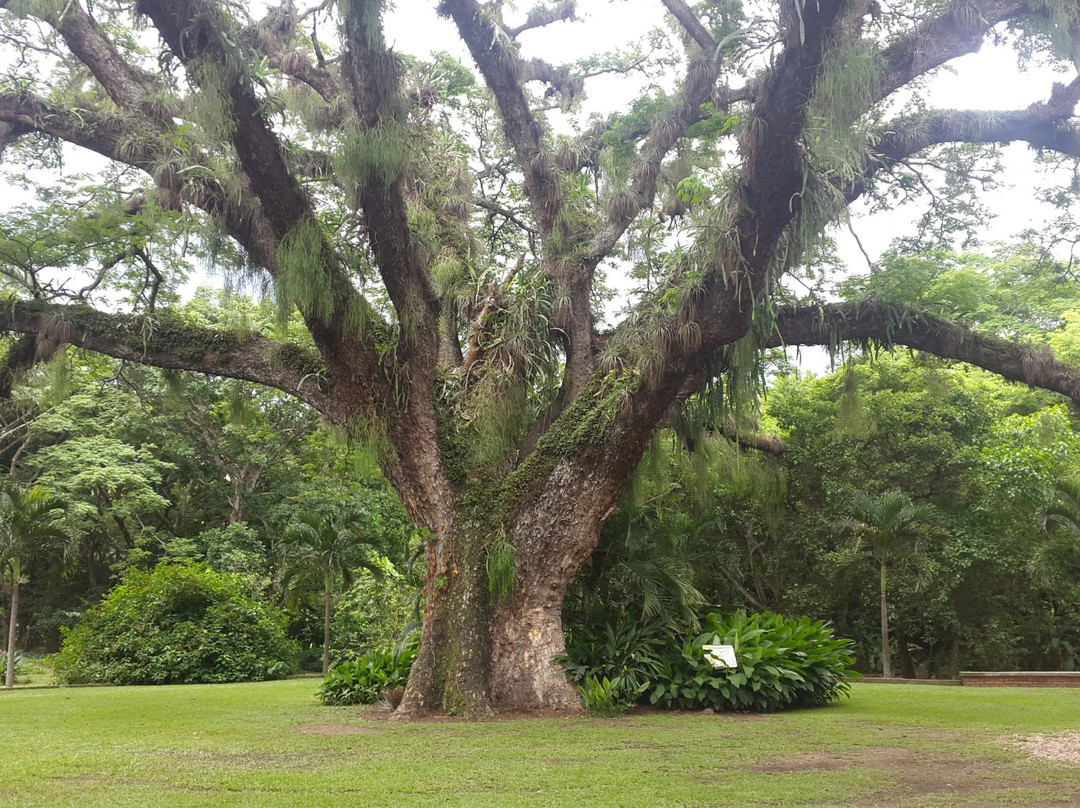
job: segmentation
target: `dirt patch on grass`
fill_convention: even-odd
[[[830,771],[851,767],[880,773],[882,781],[880,788],[866,798],[842,804],[867,808],[895,808],[917,803],[921,797],[942,798],[964,805],[997,805],[1009,803],[1008,793],[1020,790],[1035,792],[1045,789],[1061,802],[1050,801],[1047,805],[1072,806],[1080,804],[1080,786],[1072,787],[1052,786],[1008,772],[995,761],[927,753],[901,747],[880,746],[840,753],[816,751],[767,759],[752,769],[765,774]]]
[[[1018,742],[1019,746],[1032,756],[1073,764],[1080,765],[1080,732],[1063,732],[1048,735],[1038,734],[1029,736]]]
[[[815,751],[786,756],[778,756],[751,767],[752,770],[767,773],[780,773],[821,770],[831,770],[851,766],[857,766],[863,768],[878,768],[889,770],[895,767],[908,766],[919,757],[914,751],[897,747],[872,747],[848,754],[839,754]]]
[[[307,725],[299,728],[300,733],[333,736],[342,736],[362,734],[373,735],[381,733],[381,730],[373,728],[344,725],[328,724],[321,724],[319,725]]]

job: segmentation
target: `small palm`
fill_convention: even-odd
[[[8,649],[4,687],[11,688],[14,682],[14,655],[17,630],[19,588],[25,563],[35,557],[49,553],[66,556],[71,547],[71,534],[63,517],[67,509],[67,503],[38,485],[25,490],[9,481],[0,484],[0,562],[11,576],[11,603],[9,613]]]
[[[850,505],[850,515],[841,521],[841,526],[851,535],[851,541],[839,556],[841,569],[846,569],[870,559],[878,569],[880,577],[881,622],[883,675],[887,678],[892,676],[890,656],[889,629],[887,610],[887,572],[890,567],[906,565],[916,570],[920,587],[926,583],[929,569],[928,542],[943,535],[937,510],[932,505],[914,503],[907,494],[894,490],[872,497],[862,492],[857,493]]]

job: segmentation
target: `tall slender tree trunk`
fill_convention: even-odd
[[[11,592],[5,676],[5,688],[12,689],[14,682],[15,653],[17,636],[17,622],[19,599],[19,585],[21,574],[21,559],[16,555],[12,560],[11,564],[13,576]]]
[[[892,678],[892,672],[890,656],[890,645],[886,595],[887,583],[885,562],[880,564],[880,594],[881,616],[882,659],[883,678]]]
[[[324,621],[322,665],[322,672],[324,676],[329,673],[330,646],[331,636],[331,613],[332,591],[332,576],[330,572],[324,573]]]

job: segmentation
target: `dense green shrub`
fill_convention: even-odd
[[[216,572],[202,565],[162,565],[148,571],[130,570],[121,584],[113,588],[102,602],[86,612],[82,621],[72,628],[63,630],[63,647],[54,658],[56,677],[66,683],[109,682],[120,684],[164,684],[254,681],[281,677],[295,670],[298,646],[285,635],[285,617],[281,611],[250,594],[248,580],[239,575]]]
[[[588,681],[601,682],[607,677],[623,704],[645,700],[658,707],[673,709],[711,709],[731,711],[768,711],[825,704],[848,692],[847,676],[853,674],[852,640],[835,638],[827,624],[804,617],[797,620],[766,612],[748,615],[740,612],[723,618],[711,612],[701,618],[702,631],[678,633],[654,623],[612,625],[573,632],[568,642],[566,657],[561,658],[569,678],[588,689]],[[705,656],[704,645],[731,645],[736,649],[737,669],[714,668]]]
[[[820,706],[838,698],[849,690],[846,678],[854,661],[851,640],[835,638],[826,623],[804,617],[797,620],[766,612],[749,615],[741,612],[724,618],[711,613],[703,619],[703,631],[665,659],[665,671],[651,690],[649,699],[652,704],[671,708],[694,709],[708,707],[718,710],[751,711],[772,711],[793,707]],[[714,668],[705,656],[703,646],[717,644],[734,645],[738,668]]]
[[[404,688],[412,665],[417,653],[417,643],[413,642],[401,650],[384,648],[370,651],[353,660],[346,661],[334,667],[325,678],[317,692],[322,704],[334,706],[377,703],[389,691]]]
[[[637,703],[663,672],[665,652],[678,642],[673,632],[657,621],[638,622],[626,617],[620,617],[612,621],[595,626],[582,626],[569,632],[566,641],[567,653],[555,658],[563,664],[568,677],[579,686],[584,699],[596,689],[588,684],[590,679],[601,684],[606,681],[611,682],[611,689],[605,697],[623,708]]]

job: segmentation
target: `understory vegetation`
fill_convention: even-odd
[[[765,612],[751,615],[740,613],[724,617],[711,612],[702,616],[699,631],[678,630],[656,622],[592,625],[575,629],[568,640],[564,664],[571,679],[579,684],[585,704],[593,713],[613,714],[638,703],[671,709],[771,712],[788,708],[820,706],[836,700],[850,689],[845,677],[853,674],[852,640],[834,638],[827,625],[804,618],[796,620]],[[706,646],[725,645],[733,647],[737,665],[714,665]]]
[[[122,581],[73,628],[65,629],[63,650],[53,658],[57,680],[70,684],[104,682],[123,685],[156,684],[191,684],[254,681],[281,678],[295,671],[299,646],[285,635],[286,615],[251,592],[249,582],[240,576],[193,565],[160,565],[151,571],[130,570]]]

